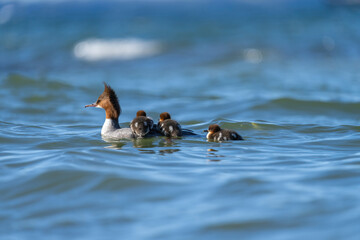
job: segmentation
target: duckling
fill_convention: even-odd
[[[236,132],[232,130],[225,129],[221,129],[220,126],[216,124],[213,124],[209,126],[208,130],[204,130],[204,132],[208,132],[207,137],[208,140],[220,141],[235,140],[243,140],[243,138]]]
[[[153,129],[154,124],[152,119],[149,117],[147,117],[146,112],[142,110],[139,110],[137,113],[135,118],[131,121],[130,126],[131,129],[136,138],[142,138],[149,135],[150,133]]]
[[[176,121],[171,119],[171,117],[169,113],[168,112],[164,112],[160,114],[160,119],[158,123],[158,129],[161,133],[163,135],[169,137],[177,137],[182,136],[182,130],[180,124]]]

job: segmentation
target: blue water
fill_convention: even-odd
[[[183,239],[360,239],[360,204],[360,95],[360,8],[340,1],[302,1],[292,0],[252,3],[247,1],[145,2],[31,2],[0,2],[0,97],[2,101],[0,119],[0,239]],[[178,139],[155,138],[106,142],[101,138],[100,131],[105,115],[102,109],[84,109],[85,105],[94,102],[103,90],[102,81],[109,84],[116,90],[123,112],[119,119],[121,127],[127,127],[137,111],[143,109],[156,121],[161,112],[167,111],[184,127],[199,134]],[[203,130],[213,123],[240,133],[246,141],[220,142],[207,142]],[[79,53],[80,46],[89,46]],[[98,53],[93,49],[103,46]],[[115,47],[110,41],[118,41]]]

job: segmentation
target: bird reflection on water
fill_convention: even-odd
[[[225,157],[224,155],[220,155],[215,152],[218,152],[218,150],[211,148],[206,150],[208,151],[206,155],[207,155],[207,161],[210,162],[220,162]]]
[[[124,146],[131,142],[133,143],[133,147],[138,149],[139,153],[150,154],[155,154],[157,153],[156,148],[162,148],[157,152],[161,155],[178,152],[181,149],[177,148],[168,148],[177,146],[176,140],[174,140],[170,138],[157,138],[153,137],[151,138],[142,138],[130,140],[121,140],[115,141],[110,139],[102,138],[105,142],[112,144],[105,147],[106,148],[114,149],[118,150],[122,150]]]

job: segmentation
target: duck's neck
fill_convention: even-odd
[[[106,119],[112,119],[116,121],[117,123],[121,110],[120,105],[118,109],[112,104],[110,102],[106,102],[106,100],[102,107],[105,111],[106,115]]]
[[[103,125],[101,132],[102,135],[105,135],[107,133],[112,132],[118,129],[120,129],[120,126],[118,122],[118,119],[108,118],[107,117]]]

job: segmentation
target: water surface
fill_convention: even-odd
[[[359,239],[360,205],[360,113],[360,71],[359,67],[360,49],[360,9],[314,1],[290,1],[286,4],[256,5],[228,1],[224,3],[113,3],[80,2],[0,4],[1,8],[11,9],[10,18],[0,17],[0,96],[2,100],[0,126],[0,233],[1,239],[230,239],[305,239]],[[103,90],[103,80],[111,85],[117,92],[123,112],[119,119],[121,127],[127,127],[137,111],[143,109],[156,121],[161,112],[167,111],[185,127],[199,135],[178,139],[156,138],[107,142],[101,138],[100,131],[105,115],[102,109],[84,109],[84,105],[93,103]],[[203,130],[213,123],[239,132],[246,140],[220,143],[206,141]],[[112,53],[102,49],[99,56],[94,49],[115,40],[120,51]],[[96,42],[79,55],[76,50],[80,43],[93,43]],[[96,59],[85,58],[96,54]]]

